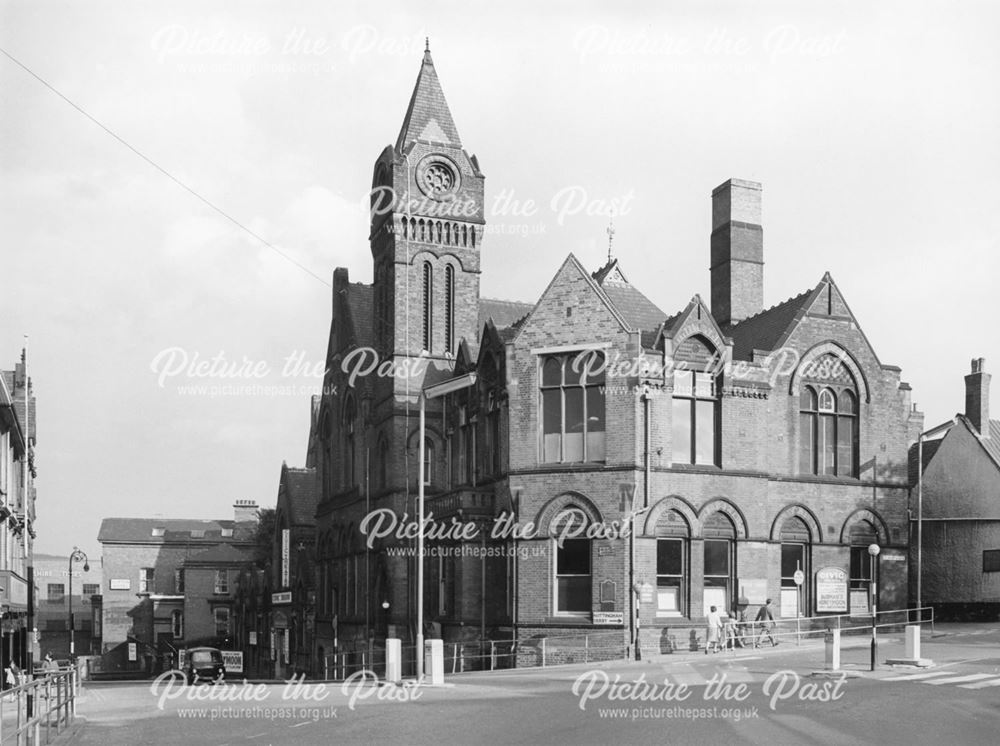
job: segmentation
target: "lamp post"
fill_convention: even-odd
[[[416,669],[417,681],[422,683],[424,672],[424,636],[423,632],[424,614],[423,596],[424,584],[424,533],[425,481],[424,465],[425,451],[426,403],[428,399],[433,399],[475,385],[477,378],[476,373],[470,372],[455,378],[423,388],[419,396],[418,483],[418,524],[419,528],[417,538],[417,584]]]
[[[69,613],[69,651],[71,658],[75,656],[75,635],[73,609],[73,593],[72,589],[73,569],[73,561],[84,563],[84,572],[89,572],[89,563],[86,553],[81,550],[77,547],[75,547],[69,558],[68,567]]]
[[[877,592],[876,569],[876,558],[880,552],[880,548],[878,544],[873,543],[868,546],[868,552],[870,556],[871,612],[871,647],[870,670],[874,671],[876,666],[877,648]]]

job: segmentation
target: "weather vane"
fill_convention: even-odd
[[[609,225],[606,230],[608,237],[608,262],[612,262],[612,254],[613,238],[615,233],[614,224],[613,226],[614,209],[609,212]]]

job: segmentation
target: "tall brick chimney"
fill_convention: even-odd
[[[763,253],[761,215],[761,184],[738,179],[731,179],[712,190],[711,276],[711,310],[719,325],[734,324],[761,311],[763,307]]]
[[[234,513],[234,521],[238,523],[258,522],[258,517],[257,513],[258,509],[258,503],[253,500],[236,500],[233,505]]]
[[[988,438],[990,430],[989,425],[989,390],[991,375],[985,372],[985,358],[979,358],[971,360],[971,373],[965,377],[966,392],[965,415],[977,429],[982,437]]]

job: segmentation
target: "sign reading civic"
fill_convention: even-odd
[[[815,576],[816,592],[816,612],[835,612],[842,613],[848,611],[848,578],[845,570],[835,567],[826,567],[817,571]]]

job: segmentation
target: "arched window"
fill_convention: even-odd
[[[850,567],[849,580],[851,591],[851,614],[868,614],[873,573],[877,584],[879,571],[879,557],[872,558],[868,551],[870,544],[879,544],[877,530],[869,520],[861,520],[851,526],[849,537],[850,543]]]
[[[433,485],[434,479],[435,449],[434,442],[430,439],[425,437],[424,448],[424,485]]]
[[[809,602],[809,583],[803,583],[801,587],[795,583],[795,573],[800,570],[807,578],[811,576],[810,567],[811,554],[810,550],[811,536],[808,526],[800,516],[790,516],[783,522],[780,535],[781,545],[781,597],[780,610],[796,608],[801,616],[808,616]]]
[[[603,352],[585,351],[543,357],[541,363],[541,389],[542,429],[541,458],[544,463],[605,461],[605,360]]]
[[[700,336],[692,336],[681,343],[674,354],[675,371],[673,377],[672,424],[672,463],[685,464],[719,465],[720,461],[720,449],[718,435],[719,404],[714,366],[715,349]]]
[[[431,352],[432,336],[433,282],[432,271],[432,266],[429,261],[425,261],[423,265],[423,282],[422,335],[423,349],[428,352]]]
[[[577,535],[578,528],[588,525],[590,521],[584,512],[578,508],[568,508],[560,513],[552,522],[552,526],[555,561],[555,612],[559,615],[589,615],[592,611],[592,587],[591,540],[586,538],[568,538],[568,535]],[[567,535],[560,542],[560,535]]]
[[[683,516],[677,510],[668,510],[658,520],[656,526],[657,541],[656,548],[657,601],[656,612],[657,616],[682,616],[687,612],[688,582],[689,527]]]
[[[799,473],[831,476],[858,477],[858,446],[859,438],[857,389],[849,372],[836,356],[828,354],[810,364],[804,372],[800,400],[800,448]]]
[[[715,512],[705,520],[703,525],[704,545],[704,575],[703,612],[706,616],[713,604],[719,609],[728,609],[733,596],[734,563],[736,530],[730,518],[724,512]]]
[[[354,397],[350,396],[345,403],[343,423],[344,443],[343,465],[344,488],[349,489],[356,485],[355,460],[355,440],[356,418],[356,407]]]
[[[445,268],[445,293],[444,302],[445,324],[445,352],[450,353],[454,353],[454,296],[455,292],[454,281],[454,269],[452,265],[448,264]]]

